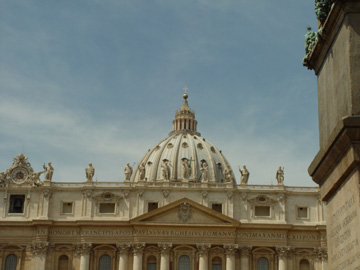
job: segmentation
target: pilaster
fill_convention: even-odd
[[[226,257],[226,270],[235,270],[235,253],[236,253],[238,249],[238,245],[234,244],[224,244],[224,246]]]
[[[277,246],[276,251],[278,255],[278,260],[279,270],[287,270],[287,255],[290,250],[290,247],[278,247]]]
[[[158,245],[160,249],[161,255],[160,266],[160,270],[169,270],[170,268],[170,253],[172,246],[172,244],[170,243],[159,243]]]
[[[132,245],[133,249],[133,270],[142,270],[142,266],[143,252],[145,247],[145,243],[136,243]]]
[[[199,270],[208,270],[208,253],[211,246],[211,244],[205,243],[207,244],[203,243],[201,244],[197,244],[197,246],[199,257]]]
[[[34,269],[39,270],[45,270],[46,264],[46,257],[49,246],[49,242],[41,241],[35,241],[31,244],[30,248],[32,253],[34,257]]]

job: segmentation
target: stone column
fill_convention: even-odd
[[[142,270],[142,266],[143,252],[145,245],[145,243],[135,243],[137,244],[133,244],[133,251],[134,255],[133,262],[133,270]]]
[[[33,253],[34,257],[34,270],[45,270],[46,264],[46,256],[49,245],[49,243],[47,242],[36,241],[31,244],[31,252]]]
[[[93,244],[89,243],[81,243],[76,246],[76,251],[79,256],[80,254],[80,270],[89,270],[90,259],[91,245]]]
[[[228,191],[227,194],[227,214],[229,217],[233,217],[233,195],[234,195],[232,191]]]
[[[199,270],[208,270],[208,254],[211,244],[197,244],[197,247],[199,255]]]
[[[160,269],[161,270],[169,270],[170,268],[170,263],[169,256],[172,245],[171,243],[159,243],[159,247],[161,251]]]
[[[241,255],[240,264],[241,262],[241,270],[250,270],[250,266],[249,262],[250,262],[249,256],[251,251],[251,247],[244,246],[239,248]]]
[[[130,248],[130,245],[128,244],[118,243],[117,246],[119,254],[119,270],[125,270],[127,269],[128,257],[128,252]]]
[[[44,189],[43,192],[43,201],[41,211],[41,218],[48,219],[49,217],[49,206],[50,200],[52,193],[52,191],[48,189]]]
[[[287,270],[287,254],[290,249],[289,247],[277,247],[276,250],[278,254],[278,260],[279,270]]]
[[[84,202],[83,212],[82,214],[83,218],[91,218],[91,211],[92,197],[93,191],[91,190],[87,190],[83,191],[83,204]]]
[[[327,249],[325,248],[317,248],[316,247],[315,252],[318,258],[321,263],[321,270],[327,270],[328,268],[328,264]]]
[[[226,257],[226,270],[235,270],[235,254],[238,248],[238,245],[232,244],[224,244],[224,246]]]

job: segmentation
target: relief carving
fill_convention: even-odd
[[[34,256],[41,255],[45,255],[47,253],[49,246],[49,242],[44,242],[38,241],[40,242],[33,242],[30,247],[31,251]]]
[[[184,202],[179,206],[178,218],[179,216],[180,221],[185,222],[189,220],[191,216],[191,207],[188,203]]]
[[[207,255],[211,246],[211,244],[207,243],[200,243],[202,244],[197,244],[197,249],[200,256],[202,256]]]

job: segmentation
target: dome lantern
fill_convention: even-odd
[[[197,122],[195,119],[195,112],[189,108],[188,101],[188,95],[186,92],[187,88],[185,86],[185,92],[183,96],[184,100],[182,105],[180,109],[176,111],[175,115],[175,119],[173,121],[173,131],[168,134],[172,134],[177,133],[186,133],[195,134],[200,136],[200,133],[197,132]]]

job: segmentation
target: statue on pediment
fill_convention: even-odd
[[[88,182],[92,182],[93,180],[94,175],[95,173],[95,169],[92,165],[92,163],[89,163],[88,167],[85,169],[86,177]]]
[[[125,179],[125,181],[130,181],[130,180],[133,170],[132,168],[129,164],[128,162],[124,169]]]
[[[51,162],[48,162],[48,166],[47,164],[46,166],[44,162],[43,167],[45,170],[45,180],[47,181],[51,181],[53,176],[54,169],[51,164]]]
[[[38,173],[33,172],[28,176],[26,181],[33,185],[35,187],[42,186],[43,184],[43,183],[40,179],[40,175],[44,173],[44,171],[40,171],[42,172],[36,172]]]

